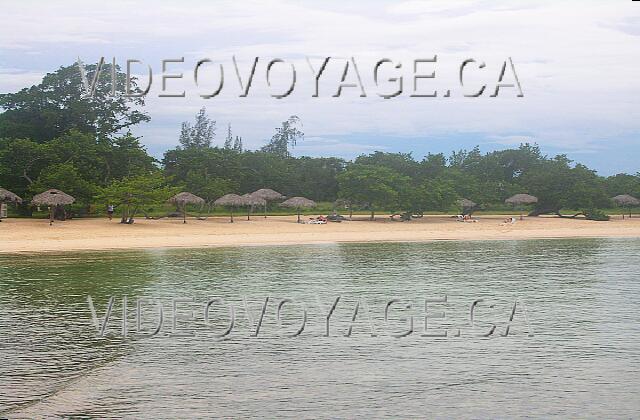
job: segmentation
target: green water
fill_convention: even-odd
[[[116,417],[151,418],[236,417],[346,418],[363,417],[635,417],[640,409],[640,307],[640,240],[630,239],[558,240],[297,246],[0,256],[0,417]],[[99,333],[111,296],[114,304],[103,337]],[[141,297],[141,331],[136,332],[136,301]],[[122,324],[123,296],[127,297],[125,337]],[[265,298],[269,297],[257,337],[256,328]],[[221,337],[230,324],[230,304],[236,321],[227,336]],[[88,295],[96,309],[98,325],[93,324]],[[435,300],[427,304],[428,328],[425,333],[425,299]],[[205,306],[214,298],[224,298],[211,304],[205,321]],[[276,314],[282,299],[291,299],[281,306],[279,323]],[[338,297],[327,328],[326,317]],[[475,304],[473,327],[470,319],[471,305]],[[162,306],[163,324],[157,329]],[[434,318],[444,310],[445,319]],[[174,301],[177,309],[174,329]]]

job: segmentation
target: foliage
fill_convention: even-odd
[[[585,212],[585,213],[587,220],[600,221],[609,221],[610,219],[609,215],[608,215],[601,210],[595,209],[591,209],[586,211]]]
[[[33,195],[53,188],[59,189],[72,196],[76,199],[76,204],[88,205],[95,191],[95,185],[80,176],[78,169],[71,162],[65,163],[56,163],[49,166],[42,170],[37,180],[29,186],[29,190]]]
[[[269,143],[261,149],[264,152],[271,153],[281,157],[290,157],[289,147],[294,147],[297,143],[297,141],[303,138],[304,134],[298,127],[300,124],[300,118],[294,115],[282,123],[281,127],[276,128],[276,132],[272,137]]]
[[[339,197],[348,200],[353,203],[359,203],[365,206],[371,210],[371,218],[373,219],[375,209],[394,210],[400,207],[400,198],[404,196],[409,188],[410,184],[410,178],[400,174],[392,169],[382,166],[359,164],[352,164],[344,171],[337,176],[339,187]]]
[[[205,107],[202,107],[199,111],[195,118],[195,122],[193,126],[187,122],[182,123],[179,141],[182,148],[187,149],[194,148],[198,149],[211,147],[212,142],[215,135],[215,128],[216,122],[207,117]],[[230,126],[229,128],[229,135],[230,133]]]
[[[4,110],[0,117],[0,137],[29,139],[37,143],[44,143],[61,136],[74,129],[101,139],[113,137],[123,130],[142,122],[149,121],[149,116],[136,108],[144,104],[144,99],[136,97],[127,97],[123,95],[111,95],[111,65],[107,64],[102,67],[93,97],[83,97],[85,93],[78,65],[74,64],[59,69],[52,73],[45,75],[41,83],[21,90],[15,93],[0,94],[0,108]],[[126,76],[117,66],[116,77],[118,86],[124,86]],[[86,77],[91,81],[97,69],[96,64],[87,67]],[[131,86],[136,90],[135,79]]]
[[[138,123],[148,121],[149,117],[139,109],[144,103],[142,99],[110,94],[110,65],[103,66],[93,98],[84,98],[83,84],[76,64],[46,75],[40,84],[0,97],[0,185],[28,199],[34,194],[50,188],[58,188],[74,196],[87,209],[97,196],[101,202],[121,203],[127,220],[148,203],[160,202],[169,191],[188,190],[210,201],[230,192],[245,194],[261,188],[272,188],[288,196],[304,196],[316,201],[331,202],[341,198],[360,208],[416,213],[451,210],[458,198],[466,198],[478,203],[482,208],[505,209],[504,200],[515,193],[527,193],[539,197],[533,215],[575,208],[593,218],[601,218],[598,209],[610,207],[610,196],[629,194],[640,198],[640,174],[619,174],[605,179],[583,165],[574,163],[564,155],[544,156],[537,145],[526,143],[514,148],[484,153],[478,148],[454,151],[450,156],[429,154],[420,160],[407,153],[376,152],[359,156],[351,162],[335,157],[293,157],[290,150],[304,137],[299,117],[292,116],[282,123],[265,146],[258,150],[244,150],[241,137],[233,133],[229,124],[222,148],[213,144],[216,122],[207,116],[205,107],[199,111],[193,124],[183,123],[178,147],[165,152],[160,167],[129,129]],[[92,80],[97,66],[88,66],[87,79]],[[116,69],[119,86],[124,83],[125,75]]]
[[[131,223],[138,211],[143,207],[151,204],[164,202],[173,195],[179,192],[180,187],[170,187],[160,171],[144,175],[137,176],[114,181],[108,186],[101,188],[96,198],[97,201],[106,205],[112,204],[121,209],[122,216],[121,223]]]

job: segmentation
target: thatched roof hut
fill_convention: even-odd
[[[49,206],[49,216],[50,226],[53,222],[53,208],[57,206],[67,205],[75,202],[75,198],[59,190],[55,189],[51,189],[36,195],[32,198],[31,203],[35,205],[41,206],[39,205]]]
[[[284,207],[295,208],[297,209],[297,214],[298,218],[297,221],[300,222],[300,209],[304,207],[307,208],[315,207],[317,205],[315,201],[308,199],[304,197],[293,197],[279,204]]]
[[[242,205],[247,206],[251,206],[262,205],[266,204],[266,200],[262,198],[255,196],[251,193],[248,193],[241,196],[244,202]]]
[[[51,189],[36,195],[32,198],[31,203],[35,205],[55,206],[72,204],[75,200],[75,198],[67,194],[62,191],[55,189]]]
[[[264,207],[264,217],[267,218],[267,202],[272,201],[276,201],[281,200],[285,198],[285,196],[278,192],[274,190],[265,188],[254,191],[251,196],[260,198],[265,200]]]
[[[5,189],[1,188],[0,189],[0,212],[2,209],[3,203],[15,203],[17,204],[22,203],[22,199],[17,195]],[[0,214],[0,222],[2,218],[2,214]]]
[[[180,205],[189,204],[204,204],[206,200],[189,192],[180,192],[169,199],[167,202]]]
[[[527,194],[517,194],[505,200],[505,203],[513,205],[525,205],[534,204],[538,202],[538,198],[534,196]]]
[[[261,197],[255,196],[251,193],[247,193],[241,197],[245,200],[243,205],[247,207],[247,220],[250,220],[250,215],[251,211],[254,206],[265,206],[266,208],[267,201]]]
[[[236,194],[227,194],[214,201],[214,205],[219,206],[223,206],[230,207],[231,211],[230,222],[233,222],[233,208],[238,206],[242,206],[246,205],[246,199]]]
[[[267,201],[273,201],[280,200],[285,198],[285,196],[278,192],[274,190],[266,188],[262,189],[259,189],[250,194],[255,197],[261,198]]]
[[[505,203],[515,206],[523,206],[538,203],[538,198],[529,194],[525,194],[521,193],[522,194],[517,194],[505,200]],[[523,214],[521,210],[520,215],[520,220],[523,220]]]
[[[611,199],[615,204],[621,207],[627,207],[629,210],[629,216],[631,219],[631,207],[640,206],[640,200],[632,196],[627,194],[622,195],[617,195]],[[624,220],[624,213],[623,218]]]
[[[0,188],[0,203],[10,202],[13,203],[22,203],[22,198],[12,192],[2,188]]]
[[[461,207],[461,211],[463,215],[472,214],[473,210],[477,205],[478,204],[466,198],[462,198],[456,201],[459,207]]]
[[[181,208],[183,215],[183,223],[186,223],[186,204],[199,204],[201,205],[205,203],[204,199],[189,192],[180,192],[166,201],[177,205]]]
[[[236,194],[227,194],[214,201],[214,205],[219,206],[227,206],[231,207],[240,206],[244,205],[244,198]]]
[[[612,201],[614,201],[616,205],[625,207],[640,206],[640,200],[632,196],[627,194],[622,194],[624,195],[618,195],[612,198]]]

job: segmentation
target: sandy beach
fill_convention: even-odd
[[[111,222],[105,218],[72,220],[63,222],[56,222],[50,228],[48,221],[39,219],[5,219],[0,223],[1,253],[152,248],[173,247],[207,247],[327,243],[348,242],[465,240],[501,240],[547,238],[608,237],[640,237],[640,218],[622,220],[619,215],[609,222],[563,219],[555,217],[526,218],[511,225],[501,224],[506,216],[480,216],[477,223],[462,223],[445,216],[429,216],[409,222],[391,221],[387,216],[380,216],[373,222],[361,218],[351,221],[321,225],[297,224],[295,216],[273,216],[266,219],[257,215],[248,221],[239,217],[232,224],[227,217],[217,217],[204,220],[188,220],[187,225],[176,219],[149,220],[139,219],[133,225],[122,225],[115,219]]]

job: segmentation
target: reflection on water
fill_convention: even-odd
[[[640,296],[640,239],[562,240],[329,245],[186,250],[156,250],[110,253],[71,253],[34,256],[0,256],[0,414],[10,418],[50,416],[79,417],[127,416],[153,418],[219,416],[307,417],[511,417],[515,416],[632,417],[640,410],[640,327],[637,303]],[[98,337],[86,296],[91,295],[99,317],[104,317],[110,296],[115,298],[105,337]],[[424,337],[424,299],[446,297],[447,303],[429,303],[428,317],[446,310],[446,319],[429,319],[430,332],[449,331],[446,338]],[[224,341],[216,338],[229,324],[228,304],[234,305],[236,323]],[[212,297],[224,297],[224,305],[211,305],[209,324],[204,321],[204,306]],[[122,335],[122,297],[128,297],[127,338]],[[136,334],[136,298],[143,298],[141,332]],[[175,330],[172,335],[173,298],[182,298]],[[165,321],[159,334],[151,337],[161,304]],[[338,295],[340,300],[330,318],[330,337],[325,336],[327,314]],[[474,328],[470,324],[470,306],[476,299],[485,299],[477,307]],[[267,295],[268,301],[258,338],[253,335]],[[403,339],[391,336],[406,330],[412,316],[415,331]],[[308,314],[304,331],[296,338],[289,337],[303,323],[303,303]],[[276,309],[283,298],[294,299],[282,307],[280,325],[276,319]],[[398,298],[385,324],[384,314],[387,301]],[[508,336],[504,336],[514,302],[518,302]],[[495,323],[495,334],[483,338]],[[357,305],[359,309],[355,322],[351,323]],[[344,336],[352,325],[351,337]]]

